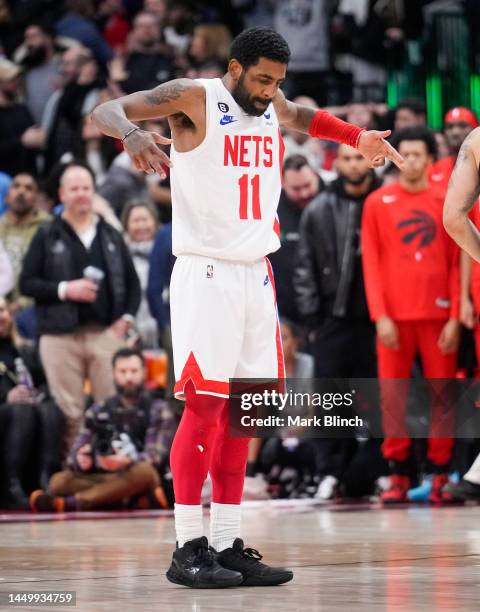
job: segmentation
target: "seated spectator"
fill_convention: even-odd
[[[60,181],[59,193],[65,211],[38,231],[26,256],[20,282],[21,291],[36,300],[41,358],[52,394],[66,418],[65,445],[68,449],[78,432],[84,409],[84,387],[86,376],[90,380],[94,401],[101,402],[113,393],[113,381],[109,361],[113,353],[124,344],[127,331],[133,323],[140,301],[140,286],[129,252],[120,234],[93,211],[94,185],[92,176],[84,167],[72,165],[65,170]]]
[[[33,386],[35,382],[39,386],[43,381],[36,369],[32,354],[18,348],[14,334],[12,315],[5,299],[0,297],[0,507],[7,509],[28,509],[28,501],[26,490],[29,483],[46,483],[53,472],[58,470],[60,455],[59,441],[62,433],[62,419],[57,407],[45,398],[45,394]],[[33,380],[24,362],[27,362],[34,375]]]
[[[31,304],[31,301],[20,295],[18,284],[24,258],[33,237],[39,228],[50,220],[51,216],[38,208],[38,184],[33,176],[25,173],[15,175],[6,196],[7,211],[0,219],[0,238],[10,259],[14,274],[14,289],[11,299],[16,305],[23,308]]]
[[[45,107],[49,98],[59,85],[59,71],[60,55],[56,47],[53,30],[41,23],[32,23],[24,31],[24,43],[15,51],[15,61],[24,67],[23,75],[25,94],[25,101],[34,120],[36,125],[40,125]]]
[[[2,298],[6,296],[13,288],[14,284],[14,277],[13,270],[10,259],[0,239],[0,297]]]
[[[29,129],[34,123],[33,117],[25,104],[19,101],[20,76],[21,68],[7,59],[0,59],[0,132],[2,136],[0,143],[0,167],[2,171],[12,176],[20,172],[35,173],[35,150],[39,143],[28,138],[30,134]]]
[[[94,405],[87,410],[83,427],[73,446],[69,459],[69,468],[52,476],[49,485],[49,494],[39,489],[30,496],[31,510],[53,512],[94,510],[130,501],[135,497],[150,494],[156,507],[167,507],[172,504],[161,484],[161,476],[168,470],[168,459],[175,428],[175,419],[172,411],[164,400],[154,398],[144,389],[145,377],[145,364],[141,353],[131,349],[121,349],[112,357],[113,375],[117,393],[102,403]]]
[[[125,233],[125,240],[130,252],[140,283],[142,294],[140,305],[136,317],[135,326],[139,333],[141,343],[144,348],[158,348],[158,330],[156,320],[151,315],[146,295],[149,275],[150,258],[153,247],[154,237],[158,227],[158,220],[156,211],[150,203],[140,200],[135,200],[128,203],[122,214],[122,222]]]

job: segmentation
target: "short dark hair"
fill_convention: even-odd
[[[424,101],[420,99],[416,98],[405,98],[400,101],[397,105],[395,109],[395,114],[402,109],[406,109],[412,111],[416,115],[426,115],[426,106]]]
[[[422,141],[425,143],[428,153],[435,157],[437,156],[438,146],[433,131],[428,128],[420,126],[413,127],[410,127],[400,130],[393,135],[392,142],[393,146],[398,149],[402,141]]]
[[[282,36],[272,29],[267,27],[252,27],[241,32],[233,41],[230,50],[229,60],[235,59],[245,68],[256,65],[262,57],[283,64],[288,64],[290,57],[290,50],[286,41]]]
[[[283,166],[283,172],[286,172],[288,170],[293,170],[297,171],[306,166],[311,167],[306,157],[300,154],[293,154],[285,159]]]
[[[145,367],[145,360],[141,351],[141,350],[133,348],[129,348],[125,347],[120,349],[116,351],[112,358],[112,367],[115,367],[117,360],[124,359],[132,357],[138,357],[142,363],[142,366]]]
[[[39,189],[39,183],[37,179],[34,175],[29,172],[24,171],[26,172],[17,172],[12,178],[12,182],[19,176],[25,176],[31,179],[34,184],[36,190],[38,191]]]

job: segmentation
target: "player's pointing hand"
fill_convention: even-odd
[[[162,164],[172,168],[172,163],[167,155],[156,145],[168,145],[172,143],[172,139],[163,136],[156,132],[145,131],[138,128],[133,131],[124,138],[123,143],[125,149],[133,162],[136,169],[151,174],[157,172],[161,179],[166,178],[166,174]]]
[[[369,130],[361,133],[358,145],[358,149],[366,159],[370,161],[372,167],[383,166],[385,158],[392,161],[398,168],[403,169],[404,160],[401,155],[384,139],[391,135],[391,130],[381,131],[373,130]]]

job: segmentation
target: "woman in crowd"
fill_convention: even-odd
[[[154,237],[158,227],[158,219],[156,210],[150,203],[142,200],[131,200],[125,207],[122,213],[122,222],[125,233],[125,239],[130,251],[141,286],[142,297],[136,318],[136,327],[140,335],[142,346],[146,348],[158,348],[158,336],[157,325],[149,310],[146,294],[148,280],[150,256],[153,246]]]

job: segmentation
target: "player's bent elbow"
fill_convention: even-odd
[[[450,236],[454,238],[461,234],[466,222],[467,216],[454,208],[448,206],[444,206],[443,215],[443,224],[445,229]]]

